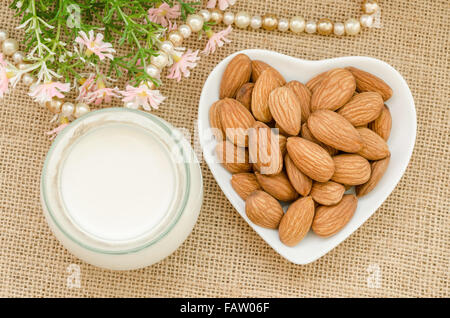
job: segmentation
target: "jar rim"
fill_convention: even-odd
[[[42,201],[51,219],[59,230],[69,239],[81,247],[93,252],[103,254],[112,254],[117,255],[135,253],[147,248],[155,244],[165,237],[176,225],[184,212],[188,201],[191,190],[191,174],[188,155],[183,144],[184,138],[179,139],[175,138],[175,133],[176,129],[166,121],[154,115],[138,110],[116,107],[93,111],[87,114],[78,119],[74,120],[71,125],[75,125],[81,121],[93,116],[104,113],[127,112],[135,114],[151,121],[169,135],[174,145],[176,145],[183,159],[181,163],[184,168],[185,176],[185,180],[184,191],[181,202],[173,216],[172,220],[168,224],[156,237],[138,246],[121,250],[111,250],[94,247],[81,241],[67,231],[63,225],[59,222],[48,202],[47,184],[45,179],[49,166],[49,162],[53,154],[59,143],[64,137],[68,131],[66,127],[55,139],[50,148],[45,159],[41,175],[41,193]]]

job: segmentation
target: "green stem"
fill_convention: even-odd
[[[138,49],[138,54],[139,54],[141,58],[141,62],[143,63],[144,70],[145,72],[146,64],[145,58],[142,52],[142,48],[140,43],[134,31],[132,29],[130,32]],[[129,24],[128,19],[134,24],[135,24],[133,20],[124,14],[120,7],[116,6],[116,8],[124,22],[127,27]]]

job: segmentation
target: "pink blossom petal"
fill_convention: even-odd
[[[209,0],[206,7],[210,9],[212,8],[216,8],[215,7],[217,3],[217,0]]]
[[[50,136],[50,140],[52,140],[60,133],[68,126],[68,123],[64,123],[52,130],[45,133],[46,134]]]

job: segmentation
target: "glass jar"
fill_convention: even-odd
[[[123,108],[110,108],[92,112],[74,121],[57,136],[47,155],[41,175],[41,201],[47,221],[54,234],[69,251],[84,261],[103,268],[121,270],[141,268],[157,262],[174,252],[188,236],[195,224],[201,207],[203,196],[202,176],[198,161],[189,143],[178,130],[157,116],[140,111]]]

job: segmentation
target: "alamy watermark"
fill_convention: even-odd
[[[68,274],[66,283],[67,287],[67,288],[72,289],[76,288],[79,289],[81,288],[81,269],[79,265],[75,264],[71,264],[67,267],[66,271]]]
[[[377,289],[381,288],[382,284],[382,274],[381,269],[379,265],[375,263],[376,264],[371,264],[366,268],[367,274],[368,272],[367,281],[367,287],[373,289]]]

